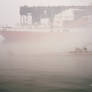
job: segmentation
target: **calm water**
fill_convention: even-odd
[[[72,55],[63,56],[61,55],[49,55],[31,56],[21,56],[7,55],[5,53],[3,57],[1,54],[0,61],[0,92],[92,92],[92,56],[90,55],[84,55],[86,56],[80,55],[81,56],[77,55],[78,56]]]

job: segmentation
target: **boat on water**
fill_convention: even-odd
[[[70,51],[69,54],[72,55],[92,55],[92,51],[87,51],[89,50],[85,47],[86,48],[75,48],[75,50],[74,51]]]

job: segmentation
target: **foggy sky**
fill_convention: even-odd
[[[92,0],[0,0],[0,23],[1,27],[3,25],[14,25],[18,23],[19,23],[19,7],[23,5],[34,6],[34,5],[37,6],[41,6],[39,5],[43,6],[45,5],[46,6],[51,5],[49,6],[56,5],[88,5],[91,1],[92,3]]]

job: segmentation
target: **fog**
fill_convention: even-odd
[[[64,76],[71,77],[69,76],[76,78],[91,78],[92,76],[92,69],[91,65],[92,65],[91,59],[92,61],[91,55],[74,55],[62,54],[62,52],[66,52],[70,50],[73,50],[73,48],[78,47],[76,46],[81,47],[85,46],[86,42],[87,44],[89,39],[90,38],[86,39],[85,40],[85,35],[90,37],[92,36],[84,34],[80,35],[78,34],[80,33],[64,33],[63,36],[59,33],[60,34],[55,33],[57,34],[47,34],[41,41],[37,40],[37,42],[30,43],[28,42],[24,42],[18,43],[20,42],[12,43],[8,43],[6,44],[0,43],[0,72],[4,77],[7,76],[13,77],[18,79],[23,78],[23,80],[29,76],[29,74],[38,76],[43,77],[40,75],[46,74],[46,76],[56,75],[57,76]],[[80,37],[80,39],[78,38],[75,37]],[[5,77],[7,78],[9,77]]]
[[[90,6],[88,10],[86,9],[83,10],[85,14],[81,18],[79,16],[78,19],[70,20],[74,18],[72,15],[73,12],[70,12],[70,13],[66,11],[65,15],[69,14],[68,18],[64,17],[65,21],[60,20],[65,23],[67,19],[67,21],[70,22],[70,29],[68,24],[66,23],[67,28],[65,26],[60,24],[62,28],[60,29],[59,27],[55,29],[48,27],[49,28],[45,29],[45,27],[41,29],[42,24],[41,26],[39,23],[37,27],[33,23],[30,28],[26,28],[30,26],[27,25],[23,26],[19,25],[20,21],[19,10],[20,7],[25,5],[32,6],[48,6],[67,5],[65,6],[72,5],[87,5],[91,4],[92,0],[25,0],[0,0],[0,92],[91,92],[92,90],[92,37],[92,26],[91,28],[92,22],[90,21],[92,18],[92,14],[87,11],[90,10]],[[9,26],[13,26],[14,27],[6,28]],[[37,30],[37,33],[32,31]],[[80,16],[83,13],[79,13]],[[77,48],[79,51],[75,50]],[[74,9],[70,9],[70,11],[72,10]],[[46,30],[47,32],[43,32]],[[49,33],[48,31],[49,29],[50,31]],[[25,30],[26,32],[22,31]],[[87,12],[88,15],[86,15]],[[36,28],[39,27],[38,29]],[[62,31],[64,32],[59,32]]]
[[[5,69],[8,68],[11,72],[11,69],[22,69],[19,71],[37,71],[43,73],[54,72],[55,74],[60,72],[65,75],[72,76],[89,77],[90,74],[91,76],[91,56],[89,55],[85,56],[85,59],[83,55],[82,56],[80,55],[76,56],[75,54],[74,56],[70,55],[68,57],[67,53],[70,51],[72,51],[76,48],[82,48],[87,47],[89,51],[92,51],[92,39],[91,41],[92,34],[91,30],[88,30],[87,28],[87,30],[73,31],[73,33],[71,29],[71,32],[36,32],[31,33],[31,36],[27,38],[27,37],[21,40],[20,39],[13,42],[9,42],[5,43],[6,38],[2,36],[0,36],[0,50],[1,50],[0,54],[1,68]],[[9,73],[12,74],[12,72]],[[15,75],[18,76],[20,75]],[[67,54],[64,54],[65,53]]]

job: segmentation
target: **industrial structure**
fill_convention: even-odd
[[[75,20],[81,17],[86,16],[92,15],[92,11],[91,13],[92,9],[92,5],[88,5],[90,6],[42,6],[44,7],[40,6],[33,6],[35,7],[24,6],[20,7],[20,23],[23,25],[28,24],[32,23],[30,24],[40,24],[41,23],[41,19],[46,18],[50,19],[49,20],[49,24],[50,22],[52,24],[54,21],[55,16],[58,15],[58,14],[63,12],[63,11],[71,9],[75,11],[74,12],[75,17],[74,15]],[[31,18],[31,22],[29,23],[29,15]]]

